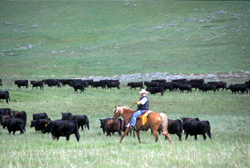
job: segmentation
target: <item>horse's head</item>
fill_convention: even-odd
[[[115,108],[113,112],[114,112],[112,118],[116,118],[115,119],[122,115],[122,107],[119,107],[115,106]]]

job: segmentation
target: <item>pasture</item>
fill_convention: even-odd
[[[72,2],[38,1],[0,1],[1,24],[0,31],[0,77],[3,81],[3,86],[0,90],[9,90],[11,100],[8,105],[0,99],[0,108],[8,108],[27,112],[27,121],[26,132],[20,136],[18,131],[15,136],[9,135],[6,129],[0,128],[0,167],[168,167],[249,167],[250,161],[250,118],[249,114],[250,106],[249,94],[233,94],[229,91],[221,91],[204,93],[197,91],[191,93],[167,92],[162,96],[158,94],[149,96],[151,110],[164,113],[171,119],[180,119],[180,117],[198,117],[202,120],[209,120],[211,125],[212,140],[208,139],[204,141],[201,135],[196,142],[193,136],[186,140],[183,134],[181,143],[176,135],[171,135],[172,146],[166,140],[160,135],[157,144],[149,131],[141,133],[141,144],[131,136],[124,137],[122,144],[118,143],[121,137],[116,133],[109,138],[102,133],[99,119],[111,117],[115,106],[132,106],[139,98],[138,90],[130,90],[126,82],[122,82],[120,90],[115,89],[87,88],[83,94],[76,94],[71,87],[66,86],[61,88],[44,86],[44,91],[28,88],[18,89],[13,80],[17,79],[40,80],[48,78],[88,78],[102,76],[110,77],[116,75],[146,73],[167,72],[171,74],[192,74],[246,72],[250,71],[249,66],[249,36],[250,32],[249,23],[249,2],[143,2],[131,1],[129,6],[124,6],[128,1],[96,2],[76,1]],[[75,115],[87,115],[90,120],[90,130],[79,130],[81,138],[78,143],[73,134],[67,142],[63,136],[57,141],[53,141],[50,134],[44,134],[29,127],[32,114],[46,112],[52,120],[61,118],[61,112],[70,112]],[[245,78],[230,77],[226,82],[236,81],[242,83],[250,78]]]

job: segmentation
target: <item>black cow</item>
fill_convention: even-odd
[[[77,89],[78,91],[78,88],[81,92],[80,93],[84,92],[85,89],[83,88],[85,87],[84,84],[80,83],[73,83],[72,87],[74,88],[74,93],[77,92],[78,93]]]
[[[163,87],[150,87],[152,88],[147,88],[146,91],[148,91],[152,94],[150,95],[154,94],[155,95],[157,93],[161,93],[162,97],[164,93],[164,91]]]
[[[197,140],[197,135],[203,135],[204,140],[206,140],[206,135],[204,134],[207,134],[211,140],[211,133],[210,129],[211,131],[210,122],[208,121],[190,121],[183,123],[183,129],[185,124],[185,130],[184,128],[186,135],[186,140],[188,136],[188,135],[193,136],[193,135],[195,136],[195,140]]]
[[[81,128],[82,131],[83,129],[84,124],[85,126],[85,130],[87,126],[88,130],[89,130],[89,120],[87,116],[85,115],[74,115],[72,119],[72,120],[76,120],[78,124],[78,128],[82,127]]]
[[[0,115],[11,115],[12,112],[10,108],[1,108],[0,111]]]
[[[51,119],[49,118],[47,118],[45,119],[32,120],[30,125],[31,129],[33,127],[35,127],[35,131],[37,131],[41,130],[42,132],[43,128],[44,125],[46,121],[47,122],[51,121]]]
[[[180,92],[184,92],[184,90],[187,90],[187,94],[188,92],[192,92],[192,85],[188,84],[180,84],[179,87]]]
[[[2,79],[0,79],[0,85],[2,88]]]
[[[93,84],[93,88],[94,86],[97,90],[98,87],[102,87],[103,90],[104,88],[105,90],[106,86],[105,80],[101,81],[94,81]]]
[[[151,82],[158,82],[159,84],[160,85],[166,83],[166,79],[159,79],[155,80],[151,80]]]
[[[182,117],[181,118],[183,122],[194,121],[200,121],[198,117],[196,118]]]
[[[56,137],[58,141],[61,136],[67,137],[66,138],[67,142],[68,141],[70,137],[71,134],[75,134],[75,136],[78,142],[79,142],[80,136],[79,134],[77,121],[73,120],[54,120],[56,121],[51,121],[45,122],[42,133],[51,132],[53,139],[53,141]]]
[[[217,89],[215,85],[211,84],[202,84],[198,86],[199,90],[202,90],[202,92],[207,92],[207,91],[211,90],[215,92],[216,92],[216,88]]]
[[[10,102],[9,92],[7,91],[0,91],[0,99],[5,99],[6,101],[7,104],[9,99]]]
[[[63,86],[68,85],[70,85],[72,83],[72,79],[58,79],[59,82],[60,80],[60,82]]]
[[[107,136],[111,136],[110,132],[111,133],[118,132],[119,136],[121,136],[123,128],[123,124],[121,119],[109,119],[111,120],[107,120],[105,123],[105,131],[107,132]]]
[[[48,115],[45,113],[36,113],[38,114],[33,114],[33,120],[46,119],[48,118]]]
[[[90,86],[93,86],[93,79],[89,79],[91,80],[82,80],[87,84],[87,88],[90,84]]]
[[[220,82],[207,82],[207,84],[210,84],[215,85],[217,90],[219,91],[219,89],[222,89],[223,92],[224,89],[227,90],[227,83],[222,81],[218,81]]]
[[[120,82],[110,81],[107,83],[107,89],[111,88],[110,89],[113,87],[117,87],[115,88],[120,89]]]
[[[15,84],[19,87],[17,88],[21,88],[21,86],[26,86],[26,90],[28,87],[28,80],[15,80]]]
[[[5,127],[6,125],[10,135],[13,130],[13,134],[14,136],[16,131],[20,131],[20,134],[24,133],[25,130],[26,132],[25,128],[25,124],[23,120],[19,118],[10,118],[5,120],[4,119],[3,124]]]
[[[144,85],[148,88],[153,87],[159,87],[159,82],[148,82],[144,81]]]
[[[176,82],[168,82],[163,85],[169,84],[172,85],[174,90],[177,90],[179,87],[180,83]]]
[[[23,120],[26,127],[27,115],[25,111],[13,111],[13,117],[15,118],[19,118]]]
[[[234,92],[236,95],[236,91],[237,93],[241,92],[243,94],[246,92],[248,95],[248,89],[247,84],[234,84],[236,85],[231,85],[226,89],[230,89],[232,91],[232,95]]]
[[[45,79],[43,80],[44,84],[47,84],[49,86],[47,87],[58,86],[58,89],[60,87],[61,89],[61,85],[59,80],[55,79]]]
[[[143,82],[129,82],[127,85],[128,88],[130,85],[130,91],[132,88],[136,89],[136,87],[140,87],[140,90],[145,87],[143,87]]]
[[[164,83],[160,86],[163,87],[164,91],[165,92],[168,88],[169,90],[169,92],[174,90],[174,87],[172,83]]]
[[[5,120],[8,119],[12,118],[12,116],[10,115],[1,115],[0,118],[1,124],[3,127],[4,128],[5,128],[4,123]]]
[[[183,83],[187,81],[187,79],[185,78],[181,79],[175,79],[170,82],[172,82]]]
[[[204,83],[204,79],[190,79],[192,80],[188,80],[192,83],[196,83],[203,84]]]
[[[181,141],[182,134],[183,130],[182,123],[180,119],[174,120],[168,119],[168,130],[169,134],[175,134],[179,137],[179,141]],[[168,139],[165,135],[165,140],[166,140]]]
[[[71,113],[61,113],[62,115],[62,120],[72,120],[73,118],[73,114]]]
[[[33,81],[29,82],[32,84],[32,90],[35,86],[36,88],[37,90],[37,87],[40,87],[40,90],[44,90],[43,81]]]

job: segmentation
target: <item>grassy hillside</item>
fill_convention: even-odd
[[[0,7],[1,15],[0,21],[2,24],[0,28],[0,59],[2,64],[0,68],[3,75],[40,76],[76,77],[87,76],[111,76],[117,74],[125,74],[157,72],[182,73],[186,74],[193,73],[235,72],[241,70],[249,70],[249,2],[131,2],[129,7],[125,6],[126,2],[67,2],[63,1],[55,2],[41,1],[37,2],[1,1]],[[38,28],[31,28],[36,24]],[[4,25],[6,21],[10,25]]]

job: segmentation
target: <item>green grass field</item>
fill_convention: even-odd
[[[80,143],[72,135],[67,142],[63,136],[59,141],[53,141],[51,135],[35,131],[28,121],[25,134],[9,135],[7,130],[0,128],[0,167],[168,167],[249,167],[250,161],[250,117],[249,113],[250,107],[249,95],[233,94],[229,91],[202,93],[196,90],[192,93],[166,92],[164,96],[156,95],[149,95],[151,111],[167,113],[168,118],[175,119],[182,117],[198,117],[202,120],[209,120],[211,125],[212,140],[208,139],[204,141],[202,136],[198,136],[198,142],[189,136],[187,140],[182,136],[183,141],[179,143],[177,135],[171,135],[172,146],[161,136],[156,144],[150,132],[141,132],[141,144],[131,136],[125,137],[121,145],[117,142],[121,139],[117,133],[111,137],[107,137],[101,132],[99,119],[113,116],[113,107],[122,105],[131,106],[140,97],[138,90],[129,90],[124,81],[121,85],[121,90],[113,90],[87,88],[83,94],[74,94],[71,87],[53,88],[45,87],[43,91],[27,88],[18,89],[13,80],[19,79],[38,80],[49,78],[84,78],[101,76],[110,77],[114,75],[154,73],[158,72],[163,73],[180,74],[224,73],[246,71],[250,71],[249,66],[250,43],[249,39],[250,29],[250,3],[238,1],[212,1],[208,2],[188,1],[161,2],[123,1],[10,1],[5,0],[0,2],[0,77],[3,81],[3,86],[0,90],[9,90],[11,100],[8,105],[1,99],[0,108],[9,108],[26,112],[30,122],[33,113],[46,112],[52,120],[61,118],[61,112],[70,112],[75,115],[84,114],[90,118],[90,130],[80,130]],[[240,82],[245,82],[245,79],[236,79]],[[130,6],[124,5],[130,2]],[[37,28],[31,27],[37,24]]]

